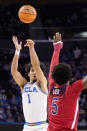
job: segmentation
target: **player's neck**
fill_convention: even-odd
[[[60,88],[64,86],[65,85],[67,85],[68,86],[70,82],[68,80],[68,82],[62,85],[60,85],[56,84],[55,88]]]
[[[35,80],[30,80],[29,84],[30,83],[35,83],[37,81]]]

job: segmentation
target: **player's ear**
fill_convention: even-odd
[[[28,74],[29,78],[30,76],[30,71]]]

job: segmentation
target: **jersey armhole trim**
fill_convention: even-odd
[[[37,86],[42,93],[46,95],[49,95],[46,93],[39,87],[38,82],[36,82]]]

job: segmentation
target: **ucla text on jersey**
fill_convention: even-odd
[[[36,88],[36,87],[31,88],[33,87],[25,87],[23,91],[23,93],[30,92],[38,92]]]

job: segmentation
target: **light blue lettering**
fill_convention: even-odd
[[[38,92],[36,88],[37,87],[30,88],[32,87],[25,87],[24,90],[24,92]]]
[[[34,92],[38,92],[36,88],[34,86],[33,91]]]

